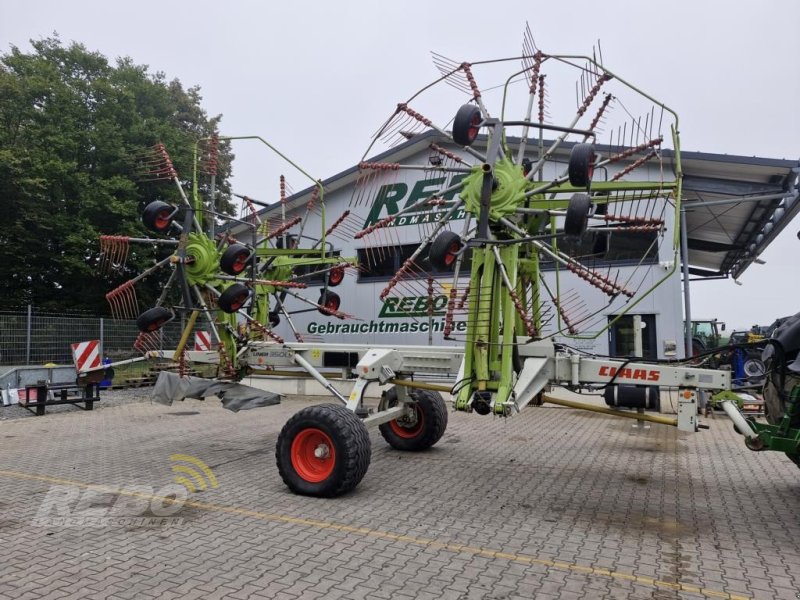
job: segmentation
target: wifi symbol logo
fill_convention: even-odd
[[[201,460],[193,456],[184,454],[172,454],[169,460],[180,464],[174,464],[171,468],[172,472],[175,473],[174,481],[178,484],[184,486],[189,493],[196,493],[198,489],[203,491],[211,487],[212,489],[218,487],[218,482],[210,467]]]

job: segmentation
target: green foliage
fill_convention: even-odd
[[[126,270],[108,277],[97,274],[100,234],[147,236],[139,220],[142,208],[153,199],[178,202],[178,189],[166,182],[142,182],[137,177],[134,157],[158,142],[165,144],[187,191],[192,177],[192,153],[195,140],[212,135],[222,117],[208,117],[201,105],[199,87],[184,88],[177,79],[167,81],[163,73],[150,73],[147,66],[137,65],[125,57],[111,64],[107,58],[76,43],[66,46],[56,37],[31,42],[33,50],[25,54],[15,47],[0,57],[0,214],[4,215],[0,235],[0,303],[8,307],[29,304],[48,309],[84,309],[99,314],[108,312],[104,294],[162,257],[166,251],[133,246]],[[217,182],[222,211],[232,211],[228,181],[232,156],[228,145],[222,144]],[[151,305],[168,273],[161,273],[136,285],[141,308]]]

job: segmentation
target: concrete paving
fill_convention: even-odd
[[[705,420],[713,429],[692,435],[659,424],[640,432],[628,421],[562,408],[530,408],[510,420],[451,413],[446,435],[433,450],[416,454],[394,452],[374,431],[372,465],[354,493],[330,500],[294,496],[283,486],[274,464],[274,445],[281,426],[295,411],[322,399],[292,397],[279,406],[232,414],[213,401],[188,401],[169,407],[140,402],[108,403],[91,412],[74,411],[0,422],[0,598],[376,598],[520,599],[525,598],[797,598],[800,587],[800,470],[782,455],[748,452],[723,416]],[[173,479],[188,474],[172,467],[189,462],[178,453],[207,463],[214,478],[195,467],[207,490],[189,494],[185,503]]]

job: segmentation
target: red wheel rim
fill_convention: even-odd
[[[424,423],[424,416],[418,404],[414,404],[414,408],[416,419],[416,423],[412,425],[404,425],[396,419],[389,422],[390,427],[397,436],[406,439],[411,439],[417,437],[423,429]]]
[[[479,130],[479,125],[482,121],[481,114],[476,112],[473,116],[470,122],[470,126],[467,135],[469,140],[472,141],[477,137]]]
[[[589,160],[589,164],[587,170],[587,179],[590,180],[592,179],[593,175],[595,159],[595,155],[593,152],[590,156]]]
[[[234,272],[238,274],[246,267],[249,256],[249,252],[242,252],[236,256],[233,263],[231,267]]]
[[[461,244],[458,242],[453,242],[448,248],[444,257],[444,261],[446,266],[450,266],[455,262],[457,254],[461,247]]]
[[[326,310],[333,312],[337,311],[340,305],[339,299],[335,298],[328,298],[323,305]]]
[[[245,292],[236,297],[231,303],[231,309],[235,311],[241,308],[249,296],[249,294]]]
[[[337,285],[341,283],[344,277],[345,272],[343,267],[336,267],[329,272],[329,285]]]
[[[164,319],[160,319],[158,320],[153,322],[147,326],[147,330],[148,332],[152,332],[157,330],[164,324],[165,320]]]
[[[154,225],[156,229],[161,230],[168,228],[171,222],[170,216],[172,212],[166,209],[161,211],[160,211],[156,217]]]
[[[306,481],[312,483],[322,482],[332,474],[336,461],[336,452],[331,438],[321,430],[314,427],[300,431],[292,442],[290,453],[292,466],[297,474]]]

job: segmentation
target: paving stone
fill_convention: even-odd
[[[0,599],[45,598],[449,598],[695,598],[703,595],[670,589],[666,584],[681,583],[710,591],[757,598],[795,598],[800,585],[800,471],[781,454],[748,452],[724,418],[710,419],[711,429],[692,436],[658,424],[643,434],[610,417],[558,408],[532,408],[509,420],[452,413],[444,440],[428,452],[409,454],[394,451],[373,431],[373,457],[369,472],[355,491],[341,498],[327,500],[295,496],[287,491],[275,470],[274,447],[280,427],[296,411],[321,399],[290,398],[278,406],[233,415],[211,400],[166,407],[130,398],[97,411],[53,413],[43,418],[3,420],[0,435],[0,532],[5,560],[0,565]],[[37,526],[32,517],[58,485],[89,501],[91,485],[114,487],[118,494],[94,499],[139,501],[126,493],[135,484],[157,492],[173,483],[171,454],[193,455],[210,465],[220,485],[197,494],[175,515],[184,521],[170,528],[130,525],[98,527]],[[19,444],[20,439],[37,439],[37,444]]]

